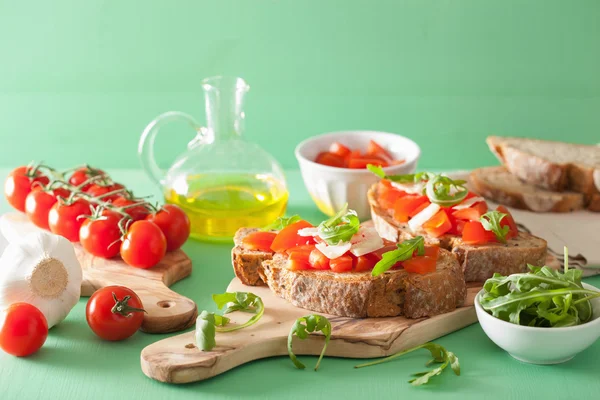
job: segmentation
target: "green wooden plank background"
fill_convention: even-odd
[[[1,165],[10,166],[36,159],[67,166],[87,162],[107,167],[137,167],[136,148],[139,134],[150,120],[163,111],[182,110],[204,119],[200,79],[220,73],[243,76],[252,87],[247,104],[247,139],[258,142],[277,156],[285,168],[294,168],[293,147],[302,139],[318,133],[344,129],[374,129],[400,133],[416,139],[424,149],[421,166],[429,168],[466,168],[495,163],[482,141],[487,134],[510,134],[589,143],[600,142],[600,1],[395,0],[233,0],[123,1],[96,0],[16,1],[0,0],[0,121]],[[192,134],[183,125],[171,127],[159,142],[161,160],[166,166],[183,147]]]

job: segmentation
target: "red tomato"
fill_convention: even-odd
[[[370,140],[369,145],[368,143],[367,154],[369,155],[373,155],[383,157],[384,161],[390,162],[394,159],[391,153],[389,152],[383,147],[373,140]]]
[[[345,166],[345,162],[344,158],[336,154],[328,152],[319,153],[315,160],[316,163],[333,167],[344,168]]]
[[[167,244],[165,236],[160,228],[152,222],[147,220],[133,222],[129,227],[126,235],[121,244],[120,251],[123,260],[129,265],[137,268],[146,269],[150,268],[159,263],[166,254]]]
[[[314,244],[314,239],[311,237],[303,237],[298,235],[297,233],[300,229],[307,228],[312,226],[309,222],[302,220],[287,226],[280,231],[275,238],[271,246],[271,250],[275,252],[283,252],[291,248],[298,246],[310,244]]]
[[[86,317],[88,324],[94,333],[104,340],[115,341],[123,340],[131,336],[141,327],[144,317],[143,305],[137,294],[130,289],[122,286],[108,286],[94,292],[88,301],[86,308]]]
[[[46,318],[40,310],[31,304],[19,302],[11,305],[4,311],[0,317],[0,348],[10,355],[21,357],[31,355],[40,349],[45,342],[48,334],[48,326]]]
[[[51,208],[58,201],[54,193],[45,191],[40,187],[34,189],[26,196],[25,211],[30,221],[35,225],[43,229],[49,230],[48,216]]]
[[[331,153],[337,155],[343,158],[345,158],[352,152],[349,148],[342,144],[338,142],[335,142],[330,146],[329,151]]]
[[[429,235],[436,238],[448,232],[452,227],[452,225],[448,217],[448,216],[444,210],[440,210],[431,218],[423,224],[423,227],[428,234]]]
[[[352,270],[353,266],[353,258],[349,255],[343,255],[341,256],[330,260],[330,267],[332,271],[340,273],[343,272],[348,272]]]
[[[90,215],[90,206],[88,202],[82,199],[77,199],[73,203],[68,204],[62,200],[56,202],[49,211],[48,218],[49,229],[54,233],[63,236],[72,242],[79,242],[79,231],[85,219],[84,217]]]
[[[99,219],[85,219],[79,231],[79,236],[81,244],[86,251],[95,256],[105,258],[112,258],[119,254],[121,241],[121,232],[119,226],[121,216],[113,212],[104,213]]]
[[[473,221],[479,221],[480,217],[488,211],[488,207],[486,202],[478,202],[468,208],[455,211],[451,214],[457,219]]]
[[[413,273],[424,274],[434,272],[436,271],[437,258],[426,256],[417,256],[402,262],[404,269],[408,272]]]
[[[495,241],[495,236],[492,232],[485,230],[481,222],[477,221],[467,221],[464,226],[462,234],[462,239],[465,244],[485,244],[491,241]]]
[[[88,181],[92,178],[99,176],[107,176],[105,172],[99,169],[94,168],[90,167],[84,167],[79,169],[78,169],[73,173],[69,179],[69,183],[75,186],[79,186]],[[87,183],[79,189],[83,191],[87,191],[92,185],[92,183]]]
[[[329,263],[329,259],[319,250],[315,248],[311,252],[309,256],[309,262],[311,267],[318,270],[329,270],[330,268]]]
[[[111,203],[116,207],[124,207],[123,210],[125,212],[131,217],[133,221],[141,220],[146,218],[150,212],[144,205],[139,203],[143,202],[143,200],[131,199],[126,198],[122,196],[117,196]],[[132,206],[137,203],[139,205]]]
[[[377,190],[377,199],[380,206],[386,209],[392,209],[397,199],[406,196],[406,193],[397,189],[391,185],[391,182],[387,180],[381,180],[378,185]]]
[[[437,260],[439,258],[440,248],[441,247],[435,246],[425,246],[424,250],[424,256],[432,257],[433,258]]]
[[[506,237],[507,240],[518,236],[518,228],[514,219],[511,214],[506,207],[501,205],[497,207],[496,211],[507,214],[500,222],[500,226],[509,226],[509,231]]]
[[[85,192],[96,198],[100,198],[104,201],[109,201],[116,200],[122,194],[118,193],[115,193],[107,196],[108,193],[112,193],[118,190],[125,189],[124,185],[119,183],[115,183],[107,185],[103,185],[99,183],[93,183]]]
[[[429,201],[427,196],[415,195],[407,195],[400,198],[395,202],[394,207],[394,211],[393,216],[395,220],[402,223],[404,222],[408,222],[409,217],[412,212],[421,205]]]
[[[267,252],[271,252],[271,246],[277,234],[274,232],[269,232],[257,231],[249,234],[242,239],[242,242],[245,248],[252,250],[262,251]]]
[[[190,221],[186,213],[181,208],[176,205],[166,204],[155,214],[151,214],[146,217],[146,220],[151,221],[159,227],[165,236],[167,244],[167,251],[173,251],[178,249],[188,240],[190,233]]]
[[[354,270],[357,272],[371,271],[380,259],[375,253],[370,253],[357,257],[356,264]]]
[[[381,160],[380,158],[370,157],[367,158],[363,157],[361,158],[350,158],[348,164],[348,168],[355,169],[363,169],[367,167],[367,165],[371,164],[376,166],[387,167],[389,164],[385,161]]]
[[[25,213],[25,204],[27,195],[31,192],[34,182],[38,182],[43,185],[49,184],[49,179],[38,172],[34,179],[28,176],[31,171],[31,167],[22,166],[14,169],[8,176],[5,182],[4,191],[5,196],[9,204],[14,208]]]
[[[431,202],[427,201],[420,205],[411,212],[410,211],[409,217],[411,218],[418,214],[430,205],[431,205]]]
[[[310,256],[310,252],[298,250],[290,250],[288,257],[287,268],[292,271],[301,270],[307,270],[312,268],[309,261]]]

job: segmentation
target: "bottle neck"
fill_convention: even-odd
[[[247,85],[241,78],[230,78],[218,77],[216,78],[210,78],[204,81],[206,118],[208,129],[213,141],[222,141],[240,138],[242,134],[244,126],[244,117],[243,104],[244,96],[248,89]]]

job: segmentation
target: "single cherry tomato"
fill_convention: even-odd
[[[21,302],[14,303],[1,313],[0,318],[0,348],[9,354],[20,357],[24,357],[32,354],[36,352],[42,347],[46,340],[48,333],[48,326],[46,318],[40,310],[31,304]]]
[[[27,196],[31,191],[35,182],[39,182],[39,184],[45,185],[49,183],[49,179],[38,171],[35,175],[35,177],[30,177],[32,170],[30,167],[22,166],[16,168],[10,172],[5,182],[4,191],[5,196],[9,204],[14,208],[25,213],[25,204]]]
[[[95,256],[105,258],[112,258],[119,254],[121,242],[121,232],[119,226],[121,216],[113,212],[106,212],[97,219],[92,219],[86,218],[82,225],[79,232],[79,236],[81,244],[86,251]]]
[[[141,220],[146,218],[150,213],[148,209],[144,205],[138,203],[143,203],[143,200],[139,199],[128,198],[121,196],[117,196],[111,203],[116,207],[125,207],[123,210],[135,221]]]
[[[328,258],[319,250],[315,248],[310,253],[309,258],[309,262],[310,266],[314,269],[321,270],[329,270],[330,268],[329,258]]]
[[[84,167],[79,169],[78,169],[73,173],[69,179],[69,183],[75,186],[79,186],[87,182],[92,178],[96,177],[101,176],[107,177],[106,173],[102,170],[90,167]],[[86,191],[92,186],[92,182],[89,182],[81,187],[79,190]]]
[[[82,199],[78,199],[70,203],[60,200],[55,203],[50,210],[48,216],[49,229],[53,233],[63,236],[72,242],[78,242],[80,229],[85,219],[84,217],[90,215],[90,206],[88,202]]]
[[[346,254],[336,258],[329,260],[331,270],[335,272],[348,272],[352,270],[353,266],[353,258],[349,255]]]
[[[342,168],[346,167],[344,157],[339,156],[339,155],[328,152],[323,152],[318,154],[315,160],[316,163],[328,166]]]
[[[94,292],[88,301],[86,308],[86,319],[90,327],[94,333],[104,340],[115,341],[123,340],[130,337],[141,327],[144,317],[144,311],[142,302],[135,292],[128,288],[121,286],[108,286]]]
[[[167,244],[165,236],[160,228],[152,222],[147,220],[133,222],[130,226],[121,244],[120,250],[123,260],[129,265],[138,268],[147,269],[152,267],[159,263],[166,254]]]
[[[52,192],[45,191],[40,187],[36,187],[27,195],[25,205],[25,211],[30,221],[35,225],[43,229],[49,230],[49,225],[48,218],[50,210],[57,201],[56,195]]]
[[[254,250],[267,252],[271,252],[270,248],[277,234],[274,232],[269,232],[257,231],[249,234],[242,239],[243,246],[250,250]]]
[[[518,228],[516,223],[514,219],[511,214],[505,206],[499,205],[496,210],[502,213],[507,214],[500,222],[500,226],[509,226],[509,231],[505,238],[508,240],[518,236]]]
[[[271,246],[271,250],[275,252],[283,252],[291,248],[303,245],[311,244],[315,243],[313,237],[303,237],[298,235],[298,230],[305,228],[312,227],[312,225],[306,221],[302,220],[287,226],[280,231],[275,238]]]
[[[173,251],[178,249],[188,240],[190,233],[190,221],[186,213],[178,206],[170,204],[166,204],[156,213],[148,215],[145,220],[151,221],[159,227],[165,236],[167,243],[167,251]]]

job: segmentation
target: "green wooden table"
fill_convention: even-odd
[[[386,364],[366,369],[354,370],[357,360],[326,358],[318,372],[295,369],[287,356],[255,361],[207,381],[179,386],[164,384],[147,378],[140,370],[140,351],[149,344],[169,336],[138,333],[126,341],[114,343],[100,340],[88,328],[84,315],[87,298],[82,298],[63,323],[51,329],[46,345],[30,358],[17,358],[0,353],[0,399],[129,399],[159,400],[264,398],[289,399],[325,399],[410,398],[415,400],[440,395],[450,399],[481,398],[495,399],[524,398],[597,398],[600,390],[597,367],[600,356],[600,341],[568,363],[554,366],[535,366],[516,361],[487,338],[478,323],[437,340],[460,357],[462,373],[460,378],[446,372],[425,387],[415,388],[407,383],[410,374],[422,370],[428,358],[428,352],[416,353]],[[192,276],[174,285],[173,289],[197,302],[199,309],[215,309],[209,295],[223,291],[233,276],[230,260],[231,245],[226,244],[212,244],[189,241],[184,248],[193,261],[194,269]],[[322,218],[304,188],[299,172],[290,170],[287,174],[290,191],[289,214],[299,213],[315,223]],[[151,186],[141,171],[129,170],[107,171],[138,193],[159,195],[159,191]],[[593,285],[600,286],[600,277],[586,280]],[[9,211],[8,205],[2,200],[1,212]],[[5,176],[9,169],[0,169],[0,175]]]

